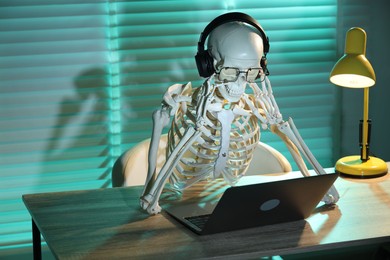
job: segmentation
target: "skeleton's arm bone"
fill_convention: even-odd
[[[180,159],[187,150],[189,146],[198,139],[202,132],[198,131],[191,127],[189,127],[183,137],[175,148],[172,152],[162,168],[161,169],[156,179],[152,180],[148,183],[148,188],[144,192],[140,200],[141,207],[146,210],[147,210],[149,214],[157,214],[162,210],[158,204],[158,201],[165,183],[168,178],[171,174],[174,168]]]
[[[278,125],[278,127],[279,131],[286,135],[297,147],[313,167],[317,174],[327,174],[318,162],[307,146],[300,135],[292,119],[293,118],[289,118],[287,122],[284,122]]]
[[[305,175],[309,175],[307,168],[302,158],[297,158],[294,154],[296,152],[296,147],[301,152],[312,166],[317,174],[327,174],[322,167],[318,162],[305,143],[299,133],[292,119],[293,118],[289,118],[287,122],[283,122],[277,125],[276,126],[279,131],[275,131],[286,143],[288,147],[294,144],[295,148],[289,148],[290,151],[294,150],[295,152],[292,154],[297,164],[301,171]],[[328,192],[328,193],[323,199],[324,202],[329,204],[331,203],[335,203],[339,200],[339,195],[337,191],[333,185]],[[292,141],[290,142],[286,140]]]
[[[205,89],[202,88],[198,98],[197,119],[195,128],[191,126],[188,127],[177,145],[172,151],[155,179],[150,179],[140,200],[141,207],[149,212],[149,214],[158,214],[161,210],[158,201],[166,181],[170,176],[173,170],[183,155],[195,141],[202,142],[202,138],[199,138],[202,133],[206,134],[209,131],[204,127],[205,117],[202,116],[207,114],[206,113],[212,100],[214,90],[211,86],[209,80],[204,85]],[[186,86],[177,84],[170,87],[164,97],[164,101],[170,105],[175,105],[175,99],[171,99],[172,93],[176,94],[180,92],[182,94],[186,92],[186,90],[190,89],[190,82]],[[185,98],[185,96],[181,94],[180,98]],[[190,97],[189,100],[183,99],[187,101],[191,101]],[[177,105],[174,109],[178,109]],[[174,114],[171,110],[171,115]],[[202,177],[201,175],[198,179]]]
[[[163,107],[160,109],[155,111],[152,116],[153,122],[153,130],[149,149],[148,154],[148,171],[144,189],[144,192],[147,192],[150,188],[151,183],[153,183],[156,177],[156,170],[157,160],[158,148],[163,128],[169,124],[169,118],[170,120],[168,109],[169,108]]]
[[[247,97],[246,102],[254,113],[256,117],[260,120],[262,124],[270,124],[272,131],[280,136],[285,143],[302,173],[307,177],[309,174],[306,165],[299,152],[300,150],[315,169],[318,175],[325,173],[308,148],[305,144],[294,124],[291,118],[286,122],[284,122],[278,106],[273,94],[271,84],[267,76],[261,83],[262,89],[259,88],[256,83],[249,84],[254,91],[256,100],[263,110],[264,116],[260,114],[253,103]],[[290,126],[289,121],[292,126],[292,130]]]
[[[302,153],[308,161],[313,167],[317,174],[326,174],[326,173],[304,142],[291,118],[286,122],[284,122],[275,99],[273,95],[271,85],[267,77],[262,84],[262,89],[261,91],[255,83],[251,84],[251,87],[255,90],[256,98],[264,112],[265,116],[259,117],[257,111],[253,109],[250,103],[249,104],[254,113],[264,125],[263,119],[265,118],[267,123],[271,125],[271,130],[280,136],[285,143],[293,157],[294,161],[296,162],[298,167],[304,176],[309,176],[309,173],[305,163],[301,156]],[[338,202],[339,194],[333,185],[323,199],[324,202],[329,204]]]
[[[264,116],[259,117],[260,113],[254,107],[249,100],[248,104],[255,114],[263,124],[267,123],[271,125],[271,131],[280,136],[287,146],[294,159],[298,167],[304,176],[309,176],[309,172],[301,155],[302,153],[308,161],[313,167],[317,174],[326,174],[326,173],[309,149],[300,135],[292,119],[290,117],[287,122],[284,122],[273,94],[271,85],[269,80],[266,76],[262,84],[262,90],[254,83],[250,84],[254,91],[256,99],[259,103],[264,112]],[[332,186],[327,195],[322,199],[327,203],[334,203],[338,201],[339,195],[334,186]],[[263,121],[265,117],[266,122]]]
[[[187,83],[186,85],[182,84],[175,84],[169,87],[163,97],[162,107],[154,112],[152,117],[153,123],[153,128],[150,145],[148,153],[148,171],[146,180],[144,188],[144,193],[147,193],[153,184],[156,178],[156,171],[158,148],[163,128],[167,126],[170,120],[170,116],[175,114],[179,106],[180,102],[190,100],[190,97],[183,95],[186,92],[191,91],[191,83]]]
[[[279,136],[285,144],[297,165],[299,169],[304,176],[308,176],[310,175],[303,159],[300,154],[298,149],[294,142],[284,133],[280,131],[279,126],[280,125],[271,125],[270,129],[271,131]]]

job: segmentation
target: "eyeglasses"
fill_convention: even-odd
[[[259,68],[249,68],[248,70],[242,71],[238,68],[230,67],[222,67],[220,71],[216,72],[217,78],[222,82],[235,82],[238,78],[241,73],[245,73],[245,78],[247,82],[254,82],[259,76],[261,69]]]

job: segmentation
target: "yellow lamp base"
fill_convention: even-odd
[[[344,157],[340,159],[336,162],[335,168],[337,172],[350,176],[365,178],[377,177],[385,175],[388,171],[387,164],[381,159],[374,157],[370,156],[368,161],[362,161],[360,156],[356,155],[357,156],[350,156]]]

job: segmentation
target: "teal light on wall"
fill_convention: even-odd
[[[224,1],[225,3],[225,9],[230,11],[231,10],[237,9],[236,8],[236,1],[234,0],[226,0]]]
[[[332,166],[332,122],[334,94],[328,83],[327,76],[332,65],[330,59],[336,52],[335,41],[337,17],[337,0],[323,0],[319,2],[308,0],[299,1],[299,5],[293,1],[211,1],[207,0],[183,1],[80,1],[71,5],[65,0],[59,0],[54,4],[31,0],[25,8],[21,2],[0,7],[5,31],[0,31],[0,36],[4,41],[0,55],[0,63],[8,65],[0,68],[1,91],[0,100],[0,187],[0,221],[5,228],[0,228],[0,246],[19,248],[29,246],[31,226],[30,218],[20,200],[21,193],[97,188],[106,187],[109,182],[110,163],[127,148],[150,136],[151,130],[151,114],[160,104],[163,93],[170,84],[191,82],[197,87],[202,81],[197,74],[194,59],[199,34],[207,23],[217,16],[228,11],[246,12],[257,19],[267,32],[271,42],[271,50],[268,57],[272,83],[277,101],[285,117],[292,116],[306,142],[323,166]],[[262,131],[262,139],[284,153],[292,161],[282,141],[270,132]],[[88,71],[94,72],[93,77],[81,78],[82,87],[75,87],[77,77]]]

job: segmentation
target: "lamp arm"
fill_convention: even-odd
[[[368,109],[369,103],[369,87],[365,87],[364,90],[363,118],[362,122],[360,126],[360,141],[361,159],[363,162],[368,160],[369,158],[369,153],[368,155],[369,149],[369,143],[370,135],[371,123],[369,119],[368,118],[368,113],[369,107]]]
[[[367,161],[369,158],[370,143],[371,131],[371,119],[368,119],[366,122],[367,126],[367,137],[365,141],[364,139],[363,130],[365,126],[364,125],[364,119],[360,120],[359,129],[359,143],[361,160],[363,161]]]

